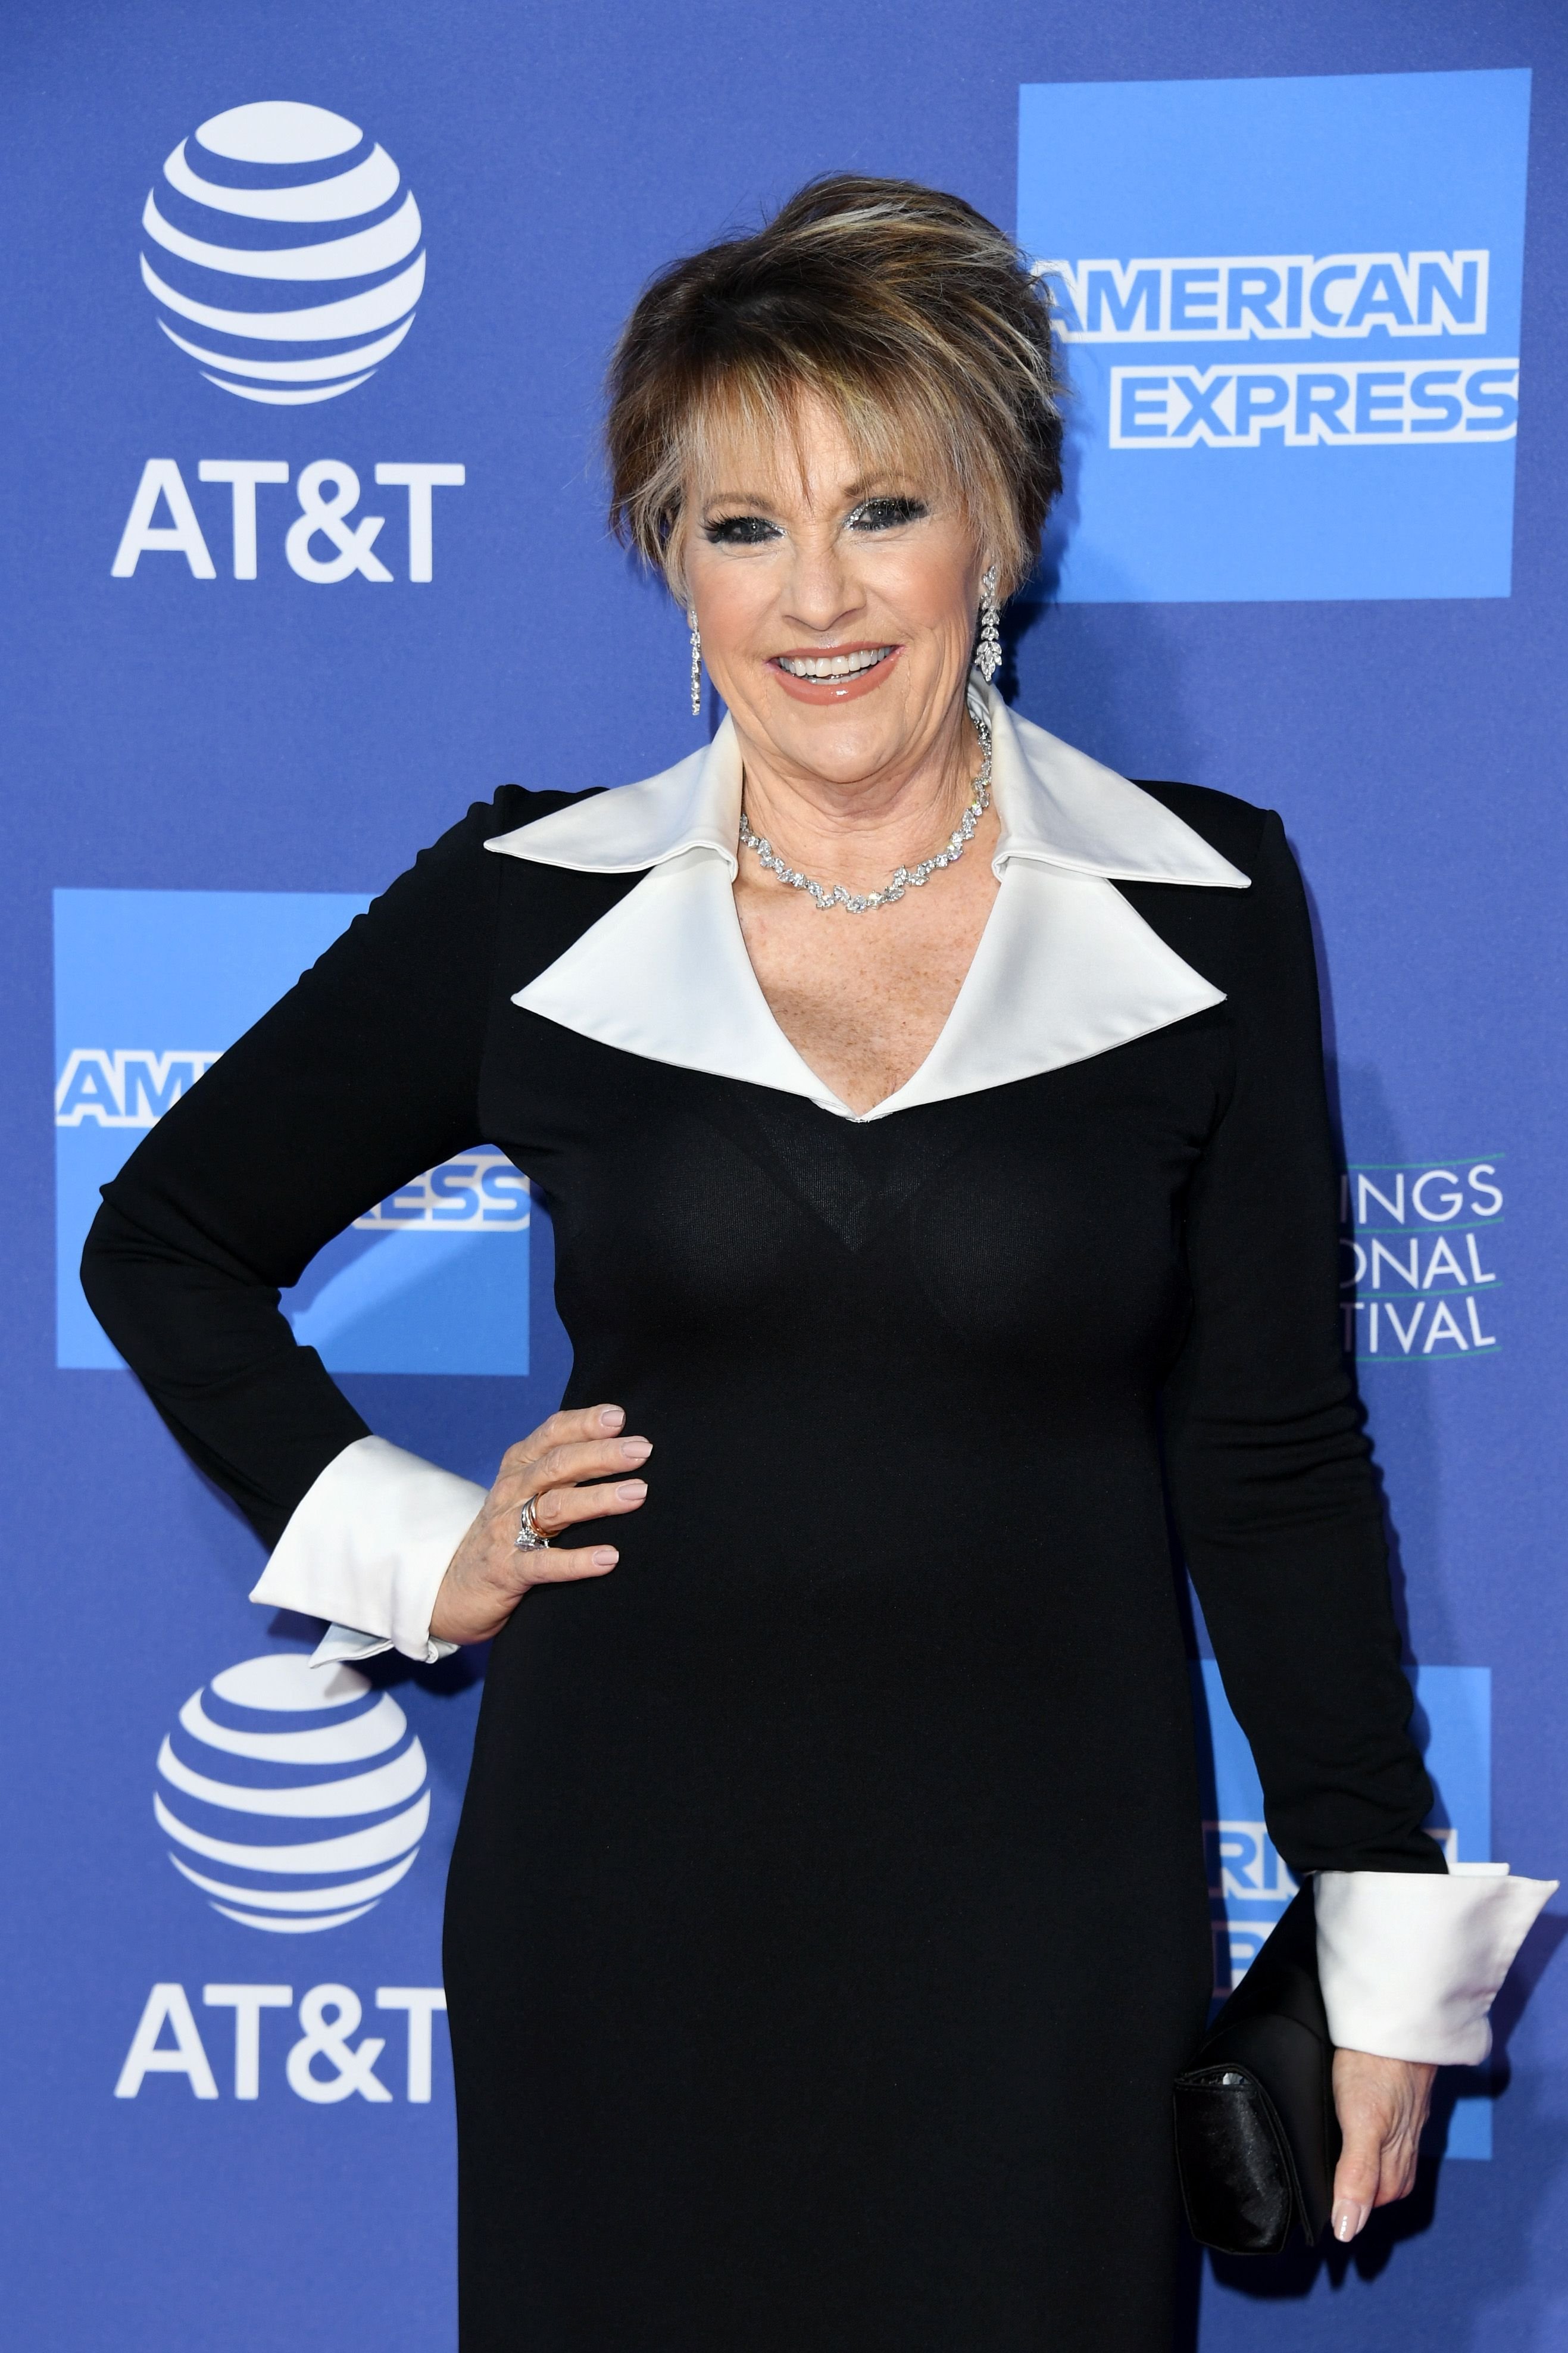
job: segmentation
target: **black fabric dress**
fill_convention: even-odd
[[[1389,1597],[1377,1500],[1337,1333],[1334,1192],[1311,948],[1300,885],[1278,819],[1225,796],[1147,786],[1254,881],[1249,892],[1124,885],[1137,912],[1227,1000],[1130,1044],[1038,1077],[857,1124],[795,1096],[634,1057],[517,1008],[510,999],[636,883],[486,855],[483,841],[563,803],[509,788],[444,838],[161,1123],[108,1189],[83,1269],[92,1303],[183,1444],[272,1542],[321,1470],[365,1430],[276,1303],[325,1240],[420,1170],[489,1139],[529,1174],[554,1219],[559,1308],[576,1354],[567,1402],[617,1401],[655,1443],[647,1507],[612,1526],[622,1564],[608,1578],[533,1591],[494,1646],[447,1900],[447,1971],[459,2113],[464,2353],[1155,2353],[1170,2342],[1176,2224],[1168,2088],[1204,2021],[1211,1964],[1193,1728],[1169,1525],[1173,1518],[1289,1866],[1439,1871]]]

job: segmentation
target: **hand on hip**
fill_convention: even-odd
[[[518,1546],[524,1505],[531,1504],[531,1528],[546,1541],[579,1524],[635,1511],[646,1498],[646,1482],[626,1474],[647,1461],[652,1450],[646,1438],[621,1436],[626,1416],[619,1407],[604,1406],[554,1415],[525,1440],[508,1449],[486,1501],[455,1554],[437,1593],[429,1630],[437,1641],[464,1643],[487,1640],[499,1632],[531,1586],[605,1575],[616,1566],[619,1553],[603,1542],[580,1549]]]

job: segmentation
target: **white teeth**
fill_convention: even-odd
[[[892,649],[889,646],[844,655],[802,658],[778,657],[781,668],[798,678],[824,681],[855,675],[868,670],[885,659]]]

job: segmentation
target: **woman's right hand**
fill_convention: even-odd
[[[535,1527],[547,1538],[575,1524],[633,1512],[646,1499],[646,1482],[635,1476],[585,1487],[580,1482],[610,1480],[644,1463],[653,1450],[644,1437],[623,1437],[625,1412],[615,1405],[555,1414],[529,1437],[508,1449],[487,1500],[458,1546],[438,1589],[429,1626],[433,1640],[461,1644],[489,1640],[500,1631],[531,1585],[602,1576],[616,1567],[618,1552],[603,1542],[584,1549],[517,1549],[521,1506],[533,1499]]]

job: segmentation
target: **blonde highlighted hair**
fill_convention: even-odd
[[[801,396],[817,396],[834,409],[868,471],[905,472],[911,462],[933,465],[965,510],[979,544],[997,565],[1002,595],[1010,594],[1034,568],[1043,520],[1060,488],[1060,392],[1047,292],[1013,241],[963,200],[907,181],[841,174],[813,180],[757,233],[723,240],[667,268],[647,287],[622,332],[609,369],[606,428],[613,530],[683,594],[684,501],[699,470],[706,435],[714,425],[738,428],[767,448],[797,433]]]

